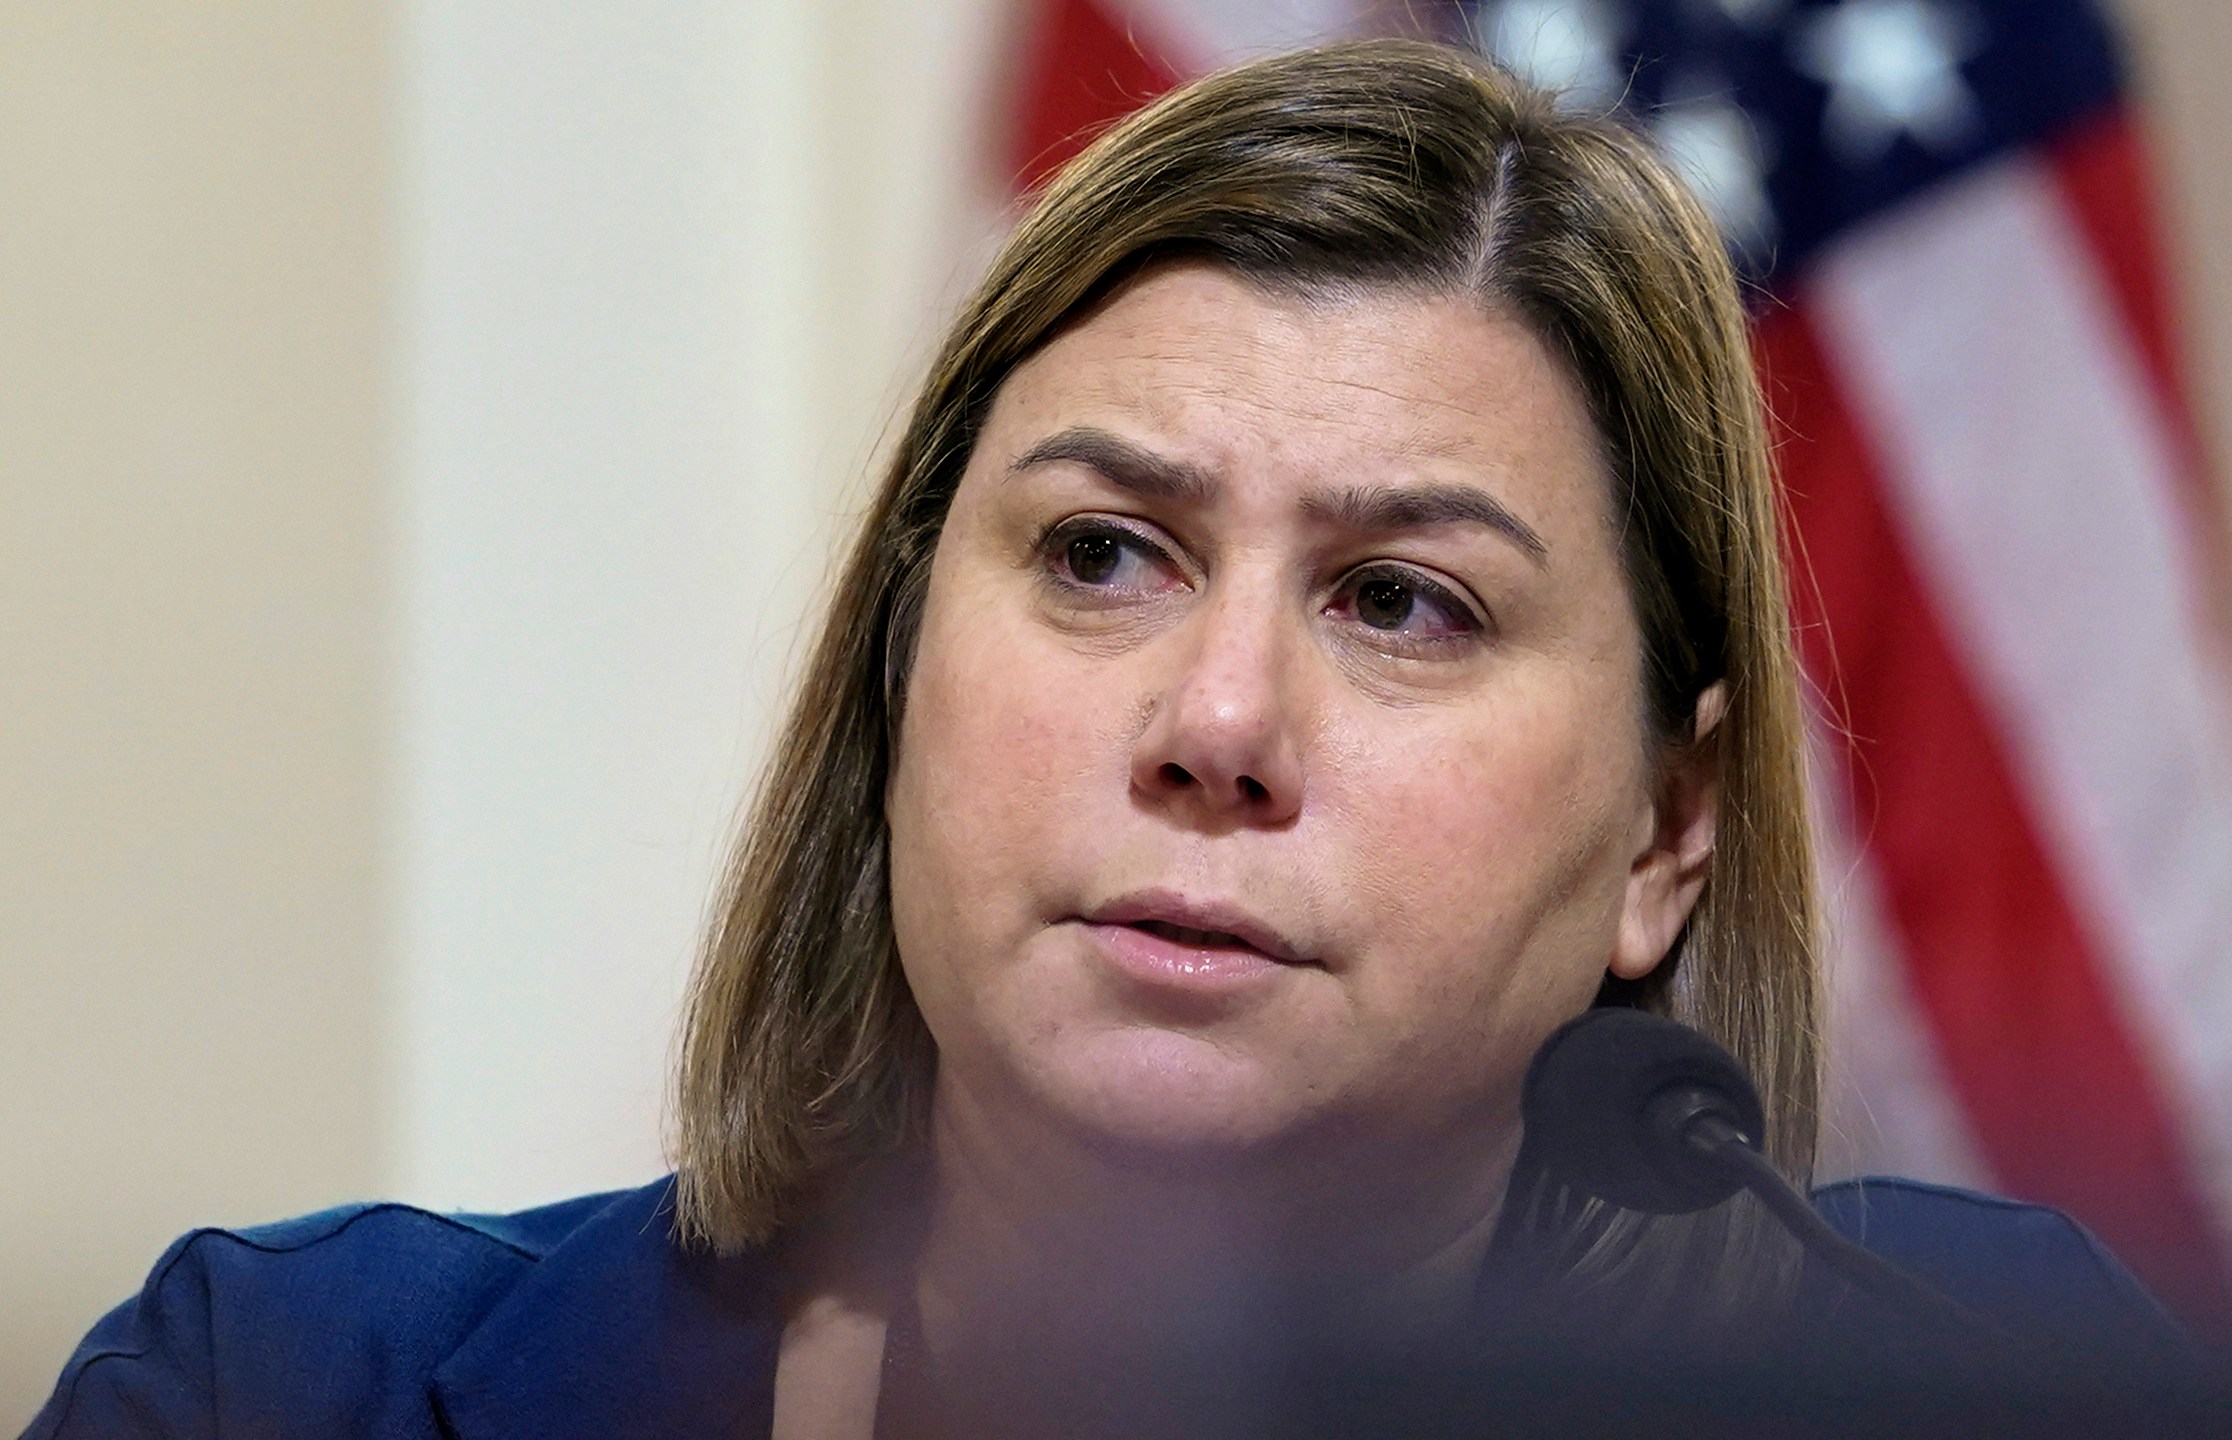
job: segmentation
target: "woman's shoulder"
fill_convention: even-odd
[[[2117,1258],[2086,1228],[2059,1209],[1952,1186],[1893,1176],[1863,1176],[1824,1185],[1812,1192],[1815,1208],[1838,1232],[1887,1260],[1918,1272],[1965,1303],[1984,1309],[2031,1308],[2040,1300],[2057,1297],[2094,1307],[2132,1307],[2157,1316],[2165,1313]]]
[[[2189,1334],[2104,1244],[2079,1222],[2056,1208],[1951,1186],[1892,1176],[1865,1176],[1821,1186],[1812,1193],[1816,1211],[1845,1237],[1924,1281],[1948,1297],[2016,1332],[2080,1353],[2154,1356],[2169,1364],[2193,1363],[2199,1357]]]
[[[103,1318],[74,1353],[25,1440],[97,1435],[201,1436],[235,1432],[434,1437],[460,1429],[444,1406],[495,1415],[507,1407],[506,1364],[581,1351],[580,1337],[637,1334],[677,1288],[713,1322],[737,1301],[738,1266],[723,1265],[721,1282],[671,1240],[671,1181],[639,1189],[584,1196],[512,1214],[447,1214],[392,1202],[346,1206],[267,1226],[192,1231],[166,1250],[138,1294]]]

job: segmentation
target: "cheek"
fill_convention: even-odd
[[[891,828],[894,919],[909,972],[933,957],[949,966],[1018,938],[1063,897],[1048,894],[1048,876],[1063,873],[1062,862],[1092,832],[1094,807],[1129,783],[1120,702],[1092,690],[1094,672],[1063,666],[1025,626],[999,622],[1000,608],[935,594],[925,614],[886,811]]]
[[[1585,723],[1586,697],[1514,695],[1488,715],[1409,735],[1402,744],[1348,747],[1355,759],[1342,778],[1343,812],[1330,817],[1330,829],[1357,837],[1347,849],[1357,895],[1380,921],[1374,946],[1387,956],[1378,973],[1403,991],[1402,1003],[1428,1013],[1436,1005],[1459,1006],[1488,1026],[1506,1019],[1531,1031],[1546,1010],[1561,1013],[1584,1003],[1600,981],[1616,934],[1627,869],[1626,842],[1636,801],[1637,764],[1598,723]]]

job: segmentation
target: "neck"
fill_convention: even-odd
[[[1302,1354],[1413,1353],[1461,1331],[1471,1312],[1513,1146],[1415,1145],[1411,1164],[1382,1139],[1233,1158],[1119,1154],[1019,1130],[1010,1115],[996,1126],[943,1093],[934,1108],[930,1203],[915,1282],[923,1348],[949,1395],[982,1397],[994,1414],[974,1418],[987,1434],[1001,1414],[1044,1428],[1025,1394],[1095,1397],[1089,1413],[1138,1430],[1198,1428],[1145,1423],[1123,1397],[1192,1406],[1183,1373],[1224,1395],[1248,1394],[1253,1380],[1268,1386]],[[1086,1416],[1060,1416],[1070,1433]]]

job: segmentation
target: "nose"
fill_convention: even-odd
[[[1291,822],[1302,804],[1303,778],[1294,690],[1297,684],[1295,642],[1270,598],[1229,595],[1203,607],[1168,638],[1170,654],[1133,753],[1133,790],[1156,802],[1192,812],[1197,824],[1268,826]]]

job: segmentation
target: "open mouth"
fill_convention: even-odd
[[[1225,931],[1192,928],[1155,920],[1132,921],[1130,927],[1178,944],[1202,948],[1243,949],[1253,951],[1257,949],[1240,937]]]
[[[1220,955],[1236,961],[1249,956],[1291,966],[1315,963],[1299,946],[1240,905],[1217,898],[1188,896],[1171,890],[1147,889],[1130,893],[1088,908],[1078,918],[1091,925],[1121,927],[1166,947],[1178,947],[1203,956]]]

